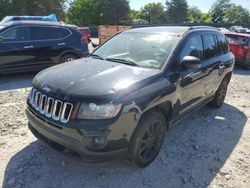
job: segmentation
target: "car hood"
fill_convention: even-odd
[[[131,91],[130,87],[143,80],[152,76],[160,73],[161,70],[144,68],[122,64],[108,61],[104,60],[100,60],[91,58],[86,58],[82,59],[76,60],[75,61],[54,66],[45,70],[40,72],[34,79],[33,82],[34,87],[42,91],[50,93],[59,97],[66,97],[70,100],[78,98],[77,100],[90,97],[91,98],[95,97],[96,98],[114,98],[118,92],[122,91],[123,95]]]

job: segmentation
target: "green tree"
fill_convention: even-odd
[[[0,11],[1,9],[0,14],[0,19],[4,18],[5,16],[10,15],[8,14],[12,11],[10,11],[11,7],[11,4],[9,0],[0,0]]]
[[[203,13],[198,7],[192,6],[194,7],[189,7],[188,12],[188,20],[193,23],[211,23],[212,18],[211,17],[209,14],[205,13]]]
[[[226,13],[227,9],[229,9],[232,4],[231,5],[231,0],[217,0],[212,6],[209,12],[209,14],[210,14],[212,18],[212,22],[215,23],[223,23],[225,22],[224,17]]]
[[[126,0],[101,0],[100,3],[99,8],[100,22],[103,24],[112,24],[114,25],[128,22],[130,17],[129,18],[130,9],[129,2]]]
[[[250,23],[250,14],[249,10],[246,9],[239,5],[234,4],[229,0],[217,0],[212,6],[211,10],[208,12],[210,13],[212,18],[212,22],[217,23]]]
[[[99,17],[98,12],[99,12],[98,8],[100,0],[75,0],[70,4],[70,8],[68,9],[66,21],[70,23],[75,24],[80,26],[89,25],[99,25]]]
[[[134,9],[130,10],[130,19],[133,20],[140,19],[140,11],[134,10],[133,10]]]
[[[166,9],[167,18],[168,22],[175,23],[181,23],[187,21],[188,13],[188,5],[186,0],[167,0],[166,3]]]
[[[232,4],[225,12],[224,18],[224,22],[229,23],[235,24],[238,23],[236,24],[250,23],[250,12],[246,9],[239,5]]]
[[[159,24],[164,22],[165,13],[164,10],[164,6],[160,3],[150,3],[146,5],[140,10],[140,18],[145,20],[150,24]]]
[[[8,15],[29,15],[34,16],[47,15],[52,13],[56,14],[59,20],[64,20],[65,13],[64,11],[64,7],[66,0],[1,0],[0,3],[1,13],[1,17],[4,17]]]
[[[129,16],[130,10],[129,4],[127,0],[74,0],[71,4],[69,9],[67,13],[67,21],[74,24],[79,25],[89,25],[110,24],[118,24],[123,23],[129,21],[130,15]]]

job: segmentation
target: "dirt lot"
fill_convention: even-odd
[[[250,77],[250,71],[237,69],[234,74],[230,85],[226,101],[222,108],[217,110],[205,107],[180,123],[167,134],[163,148],[154,163],[147,168],[143,169],[136,169],[127,165],[122,159],[99,163],[87,163],[69,154],[65,154],[43,146],[33,137],[27,128],[27,121],[24,110],[26,106],[25,101],[31,86],[32,75],[5,77],[0,77],[0,179],[0,183],[4,188],[9,187],[73,187],[172,187],[230,187],[245,188],[250,187]]]

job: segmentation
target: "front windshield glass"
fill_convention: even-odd
[[[177,42],[178,36],[166,34],[152,33],[125,32],[117,35],[108,41],[98,49],[90,56],[96,57],[112,61],[112,60],[119,63],[129,62],[139,66],[144,67],[155,68],[160,69],[164,63],[164,62],[169,55],[173,49]]]

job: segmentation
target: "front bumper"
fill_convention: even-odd
[[[122,156],[126,153],[130,138],[133,132],[133,127],[135,128],[136,124],[130,124],[130,126],[126,126],[126,123],[133,119],[130,113],[124,115],[120,117],[118,121],[109,126],[106,126],[106,131],[100,131],[88,128],[84,129],[82,125],[79,129],[59,126],[57,126],[45,119],[44,119],[34,112],[28,107],[26,110],[26,114],[29,121],[29,127],[32,133],[38,138],[44,141],[51,143],[55,143],[65,149],[76,152],[86,159],[95,160],[102,160],[119,156]],[[100,145],[93,144],[93,140],[96,136],[105,138],[105,142]]]

